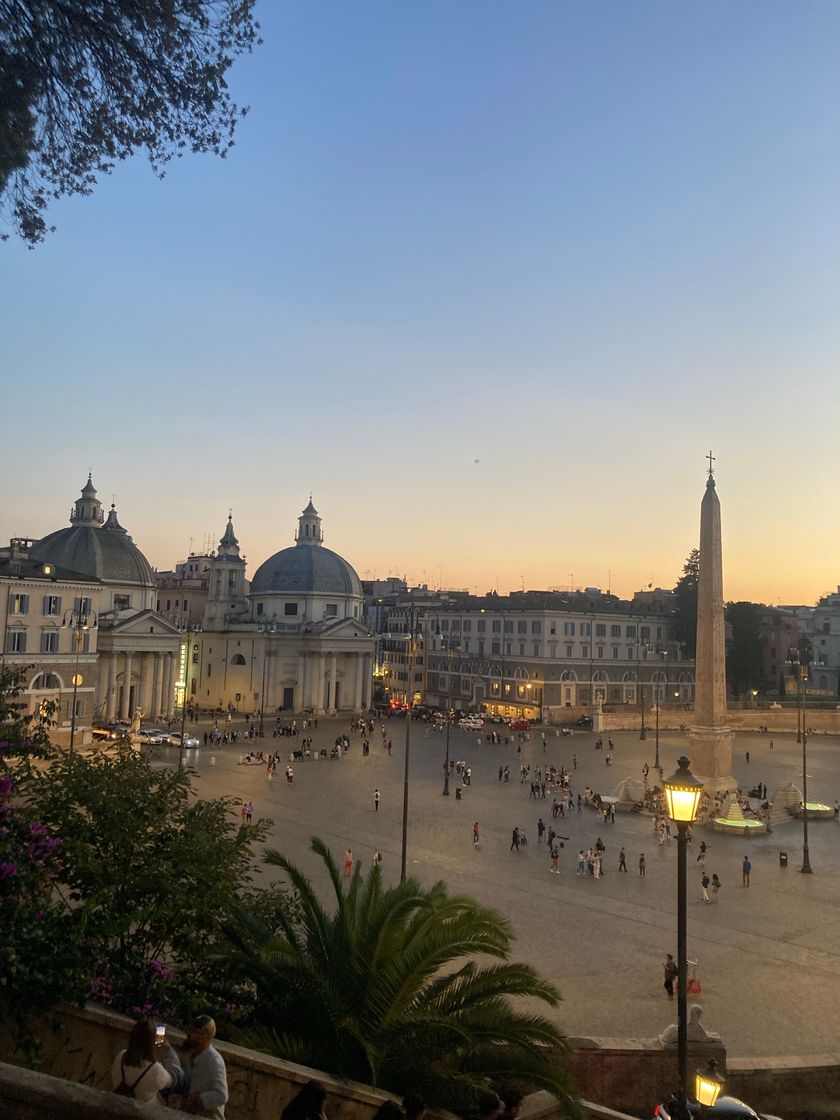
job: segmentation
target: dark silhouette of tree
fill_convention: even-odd
[[[256,0],[0,0],[0,204],[4,218],[31,247],[43,240],[48,228],[44,217],[49,201],[66,195],[91,193],[99,175],[110,172],[116,162],[144,150],[156,174],[163,178],[165,163],[184,152],[210,152],[224,157],[232,145],[237,122],[245,112],[230,99],[225,76],[235,58],[258,44],[258,27],[251,13]]]
[[[726,660],[727,677],[732,694],[737,697],[752,687],[759,687],[763,682],[763,665],[761,623],[766,607],[750,602],[731,602],[726,605],[725,617],[729,630]]]
[[[674,587],[676,602],[676,614],[673,628],[676,639],[682,644],[686,657],[694,658],[696,654],[697,614],[700,557],[698,549],[692,549],[683,568],[683,574]]]

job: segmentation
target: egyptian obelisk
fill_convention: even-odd
[[[725,659],[725,635],[722,560],[721,516],[713,469],[714,459],[710,451],[705,494],[701,504],[695,684],[695,704],[694,723],[688,732],[692,770],[703,782],[706,790],[711,793],[738,789],[732,773],[732,733],[727,723]]]

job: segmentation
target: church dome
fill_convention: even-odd
[[[155,587],[154,574],[148,562],[125,529],[120,525],[113,505],[105,523],[97,496],[90,477],[71,513],[71,527],[56,531],[39,540],[30,551],[31,558],[51,563],[105,583],[132,584],[147,587]]]
[[[268,559],[259,567],[251,581],[250,592],[252,596],[273,593],[299,594],[314,593],[344,596],[362,597],[361,585],[357,574],[350,564],[336,553],[324,547],[319,517],[311,501],[299,519],[299,528],[295,545],[282,550]]]

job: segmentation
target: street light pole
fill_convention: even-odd
[[[184,766],[184,747],[186,720],[187,694],[187,684],[189,676],[189,668],[191,653],[191,648],[190,631],[188,626],[186,633],[186,646],[184,664],[184,673],[182,699],[181,721],[179,751],[179,770],[183,770]]]
[[[687,970],[687,855],[688,829],[696,817],[703,785],[690,771],[688,758],[683,756],[678,761],[678,771],[663,783],[670,818],[676,824],[678,836],[678,864],[677,899],[678,911],[677,934],[678,1001],[678,1109],[672,1114],[675,1120],[690,1120],[688,1105]]]
[[[73,630],[75,645],[75,653],[74,672],[72,678],[73,685],[69,753],[70,758],[74,755],[74,748],[77,712],[77,693],[79,685],[83,683],[83,679],[79,672],[79,660],[85,633],[90,629],[89,617],[93,619],[92,626],[96,628],[98,619],[95,611],[85,611],[84,606],[85,600],[80,597],[77,601],[79,605],[66,610],[62,625]]]
[[[655,706],[655,767],[659,774],[660,778],[662,777],[659,750],[659,713],[660,703],[658,695]]]
[[[641,678],[640,664],[641,648],[637,642],[637,684],[640,690],[641,716],[640,740],[644,741],[647,737],[646,733],[645,718],[645,693]]]
[[[802,749],[803,821],[803,860],[801,872],[805,874],[812,874],[813,870],[810,862],[808,832],[808,822],[807,771],[807,732],[805,714],[803,703],[803,683],[808,681],[806,667],[799,662],[798,667],[798,704],[802,733],[801,737]]]
[[[401,865],[400,883],[404,883],[406,879],[407,849],[407,835],[409,800],[410,746],[410,736],[412,717],[413,695],[413,667],[415,648],[415,639],[412,620],[412,629],[409,638],[407,697],[405,745],[402,832]]]

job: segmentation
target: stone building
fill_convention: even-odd
[[[358,576],[348,561],[324,546],[320,518],[311,501],[301,515],[294,544],[269,557],[255,572],[249,588],[245,580],[245,560],[241,556],[231,516],[210,566],[208,598],[201,630],[189,633],[190,654],[187,675],[188,698],[198,707],[275,714],[279,711],[358,712],[370,706],[375,639],[363,621],[363,596]]]
[[[114,504],[106,518],[90,476],[70,514],[70,525],[38,539],[29,550],[29,559],[93,582],[98,594],[90,596],[86,618],[89,632],[96,632],[96,677],[94,710],[86,715],[104,719],[130,719],[138,708],[146,717],[165,718],[174,715],[180,639],[179,629],[156,612],[157,596],[154,574],[145,557],[119,522]]]

